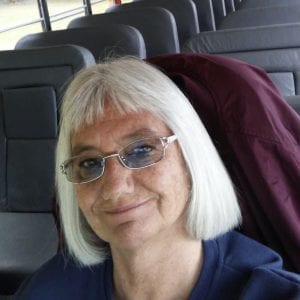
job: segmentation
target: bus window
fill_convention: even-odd
[[[0,50],[7,50],[14,49],[16,42],[21,38],[26,35],[43,31],[66,29],[68,24],[72,19],[86,15],[104,13],[108,7],[119,2],[115,0],[47,0],[39,1],[40,7],[38,5],[38,1],[34,0],[5,0],[0,2]],[[41,8],[44,4],[47,14],[39,13],[45,8]],[[124,3],[130,2],[133,0],[126,0],[124,1],[118,1]],[[45,19],[40,16],[45,14]]]
[[[0,50],[6,50],[13,49],[17,41],[22,37],[28,34],[32,33],[41,32],[42,29],[37,1],[35,0],[19,1],[15,1],[9,0],[7,1],[0,1]]]

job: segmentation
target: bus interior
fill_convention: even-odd
[[[64,28],[53,29],[53,19],[47,6],[47,0],[38,0],[40,32],[32,32],[17,39],[13,49],[1,49],[0,54],[0,282],[0,299],[13,299],[13,295],[24,281],[61,248],[62,239],[55,196],[55,149],[60,117],[60,103],[68,83],[78,71],[108,58],[128,55],[155,62],[157,57],[173,54],[223,56],[243,61],[263,69],[281,94],[285,114],[278,114],[273,121],[286,127],[290,124],[298,124],[291,130],[299,139],[285,141],[287,147],[299,155],[295,158],[279,156],[278,166],[282,175],[282,185],[290,194],[277,194],[276,181],[273,192],[263,200],[258,198],[263,194],[251,188],[245,178],[239,179],[249,196],[246,203],[249,215],[244,216],[246,225],[239,230],[278,251],[284,259],[287,269],[300,273],[300,116],[300,0],[152,0],[110,1],[105,10],[100,13],[93,11],[93,0],[82,0],[81,16],[74,13]],[[17,28],[0,29],[0,42],[3,35]],[[270,151],[275,149],[280,141]]]

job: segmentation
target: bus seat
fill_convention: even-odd
[[[58,235],[52,212],[52,200],[54,196],[54,161],[57,130],[58,109],[62,94],[68,82],[78,70],[86,66],[95,63],[93,56],[88,50],[74,46],[64,46],[60,47],[42,48],[37,49],[0,51],[0,292],[1,296],[13,294],[24,279],[48,259],[56,253],[58,243]]]
[[[236,11],[229,14],[217,25],[217,29],[228,29],[248,27],[258,26],[262,26],[280,24],[295,23],[299,22],[300,18],[300,5],[294,5],[292,6],[274,6],[257,8],[241,9]]]
[[[146,54],[145,46],[143,38],[140,32],[135,28],[127,25],[119,24],[113,24],[110,26],[87,28],[83,28],[63,30],[45,32],[32,34],[25,36],[18,41],[14,49],[24,49],[69,44],[73,44],[87,48],[94,56],[96,60],[100,60],[109,56],[115,55],[113,56],[130,55],[145,58]]]
[[[243,220],[241,231],[247,235],[265,244],[282,254],[286,268],[300,273],[300,258],[299,254],[300,244],[300,191],[299,187],[300,177],[300,117],[281,97],[273,83],[262,69],[247,64],[230,58],[215,55],[189,54],[166,55],[150,59],[149,62],[155,64],[170,77],[178,85],[191,101],[211,136],[231,176],[236,188],[242,210]]]
[[[198,18],[198,20],[200,32],[207,31],[211,31],[216,30],[215,18],[214,14],[213,5],[213,0],[193,0],[196,6]]]
[[[225,1],[223,0],[212,0],[213,6],[214,15],[216,24],[217,29],[218,28],[220,23],[221,23],[226,16],[227,15],[226,10]]]
[[[197,12],[195,4],[192,0],[143,0],[139,1],[138,0],[120,5],[111,6],[106,12],[114,12],[127,10],[126,11],[127,14],[129,10],[134,10],[139,8],[152,7],[162,7],[170,11],[173,15],[175,19],[177,27],[180,48],[186,40],[190,37],[194,35],[199,32],[199,26]],[[149,25],[151,29],[151,21],[148,25]]]
[[[284,0],[286,1],[278,0],[245,0],[238,3],[237,8],[240,9],[259,8],[263,7],[278,6],[285,6],[299,4],[299,0]]]
[[[76,18],[72,20],[68,26],[68,28],[88,27],[97,27],[104,28],[100,30],[107,30],[112,25],[117,23],[130,25],[138,29],[141,33],[145,42],[146,51],[147,57],[165,53],[175,53],[179,52],[178,35],[175,20],[171,13],[165,9],[156,7],[157,8],[145,9],[141,9],[137,12],[131,11],[126,12],[122,11],[111,13],[100,14]]]
[[[239,8],[242,1],[240,0],[234,0],[235,8],[236,9],[238,9]]]
[[[234,0],[225,0],[226,15],[230,13],[235,11],[235,5]]]
[[[300,115],[300,96],[298,95],[294,96],[286,96],[285,98],[288,104],[292,107],[293,107],[296,112]]]
[[[218,30],[214,32],[202,32],[190,38],[184,45],[183,50],[199,53],[206,53],[217,54],[250,51],[273,49],[291,48],[300,47],[300,22],[298,23],[291,23],[280,25],[257,26],[249,28],[238,28],[222,30]]]
[[[258,66],[264,69],[277,87],[283,96],[291,96],[300,95],[300,76],[300,46],[299,48],[283,49],[271,50],[255,51],[243,52],[239,53],[221,54],[224,56],[228,56],[240,60],[244,61],[250,64]]]
[[[277,86],[281,92],[283,96],[292,96],[300,94],[300,40],[299,36],[300,28],[300,23],[296,24],[289,24],[281,26],[270,26],[250,28],[246,28],[231,30],[225,30],[201,33],[188,41],[183,48],[184,53],[185,52],[220,54],[233,57],[264,68]]]

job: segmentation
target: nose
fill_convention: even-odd
[[[101,178],[100,183],[101,181],[101,188],[100,192],[101,192],[102,199],[107,200],[116,200],[122,196],[132,193],[134,190],[134,180],[132,174],[133,170],[128,169],[123,166],[117,157],[109,157],[105,162],[105,169],[104,173]]]

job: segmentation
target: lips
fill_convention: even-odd
[[[135,203],[131,203],[131,204],[118,207],[106,210],[104,211],[108,214],[114,215],[123,213],[127,212],[131,210],[133,210],[142,206],[149,202],[151,200],[146,200],[144,201]]]

